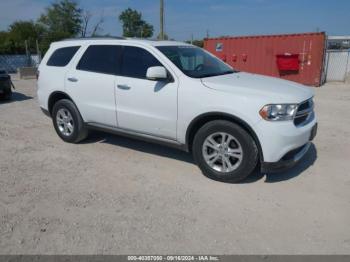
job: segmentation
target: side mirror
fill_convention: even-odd
[[[155,67],[150,67],[147,69],[146,78],[150,80],[165,80],[169,77],[168,76],[167,72],[165,68],[161,66],[153,66]]]

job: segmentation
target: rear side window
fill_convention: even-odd
[[[140,78],[145,79],[147,70],[149,67],[158,66],[163,66],[152,54],[145,50],[141,48],[137,47],[125,46],[124,48],[122,62],[121,75],[128,77]]]
[[[122,47],[115,45],[90,45],[87,49],[78,64],[76,69],[80,70],[100,73],[111,74],[116,75],[119,71],[119,64]]]
[[[66,47],[55,50],[49,59],[47,63],[48,67],[49,66],[63,67],[67,65],[78,50],[81,47],[79,46],[73,46],[69,47]]]

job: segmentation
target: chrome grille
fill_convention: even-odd
[[[312,120],[314,116],[314,112],[313,111],[314,105],[312,97],[311,99],[305,101],[299,104],[297,111],[294,118],[294,124],[297,126],[301,126],[306,124]]]

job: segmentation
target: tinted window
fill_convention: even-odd
[[[121,74],[123,76],[138,78],[146,78],[146,72],[149,67],[158,66],[162,66],[162,64],[151,54],[147,51],[141,48],[128,46],[125,46],[124,49],[123,54]]]
[[[110,74],[117,74],[119,71],[119,57],[121,54],[121,47],[114,45],[93,45],[88,47],[78,64],[77,69],[81,70],[101,73]]]
[[[47,63],[48,66],[52,66],[63,67],[67,65],[70,61],[74,55],[80,47],[81,46],[74,46],[70,47],[60,48],[55,51],[54,52],[49,59]]]

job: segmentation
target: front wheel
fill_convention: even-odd
[[[201,127],[195,136],[192,149],[194,158],[204,175],[215,180],[229,182],[238,182],[244,179],[252,173],[256,166],[258,161],[258,149],[252,137],[241,127],[231,122],[223,120],[215,120],[208,123]]]

